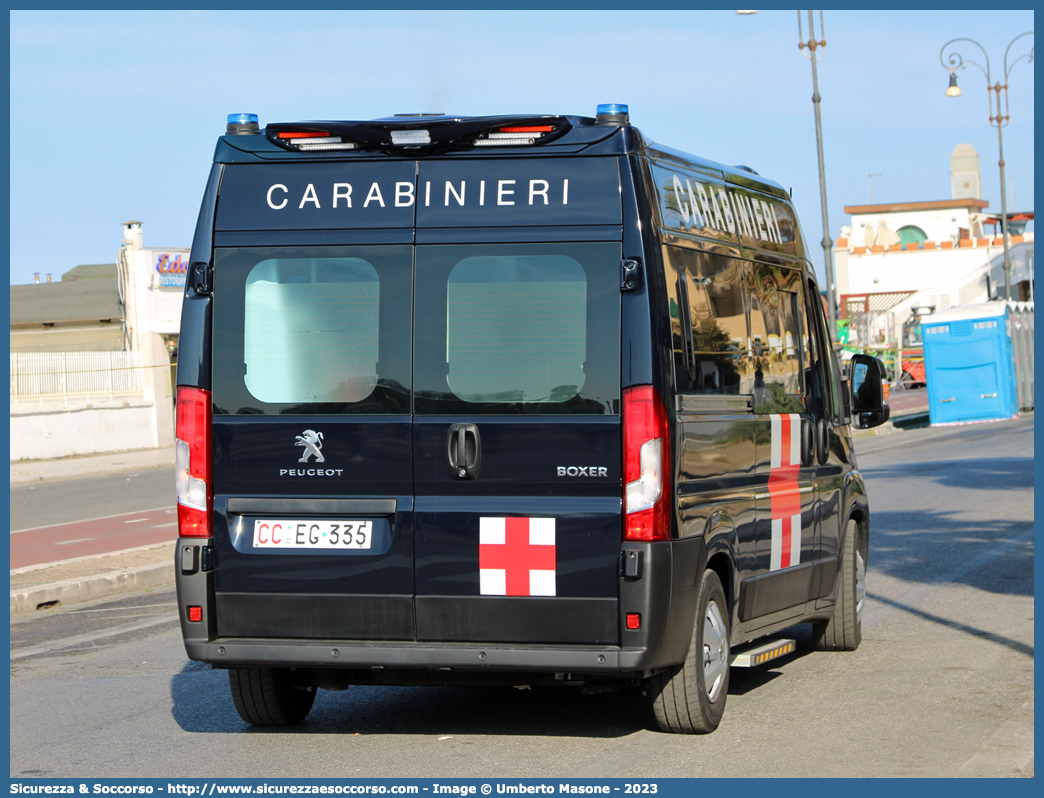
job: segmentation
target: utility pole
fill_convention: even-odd
[[[945,95],[949,97],[961,97],[961,91],[957,84],[955,70],[969,64],[977,67],[986,77],[989,98],[990,124],[998,128],[999,162],[1001,198],[1001,210],[1006,300],[1012,300],[1012,275],[1009,251],[1010,241],[1008,226],[1007,198],[1002,128],[1010,123],[1008,103],[1008,77],[1015,64],[1025,58],[1032,64],[1034,53],[1033,48],[1009,64],[1009,53],[1015,42],[1026,36],[1033,36],[1033,30],[1016,36],[1005,49],[1004,60],[1003,84],[998,80],[994,85],[990,72],[989,58],[984,48],[976,41],[965,38],[954,39],[946,43],[940,52],[940,62],[950,73],[950,82]],[[954,50],[944,61],[945,50],[956,42],[967,42],[976,46],[983,54],[985,66],[964,58]],[[1003,111],[1002,106],[1002,90],[1003,94]]]
[[[801,11],[798,11],[799,39],[798,45],[803,54],[810,60],[812,69],[813,93],[812,100],[814,105],[816,129],[823,229],[822,243],[826,273],[830,340],[836,341],[836,326],[837,306],[832,254],[833,241],[829,231],[828,210],[820,103],[821,97],[818,89],[817,62],[822,56],[826,44],[823,22],[823,12],[820,10],[820,41],[815,38],[813,23],[813,12],[808,10],[809,39],[806,43],[803,38]],[[806,46],[809,52],[803,53]]]

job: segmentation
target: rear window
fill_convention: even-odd
[[[214,413],[241,414],[409,413],[412,248],[407,246],[323,248],[261,248],[217,250],[215,261],[214,314]]]
[[[619,243],[444,246],[418,246],[416,275],[415,413],[422,414],[611,414],[619,412],[619,269],[621,250]]]

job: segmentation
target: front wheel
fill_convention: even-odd
[[[229,683],[236,709],[242,719],[248,723],[259,726],[285,726],[299,724],[309,713],[315,700],[316,688],[306,682],[306,672],[297,672],[287,668],[255,668],[229,668]]]
[[[813,622],[813,633],[814,645],[817,650],[852,651],[857,649],[861,641],[861,622],[865,603],[866,559],[858,540],[858,526],[855,520],[850,520],[847,525],[844,539],[840,580],[837,599],[830,620]]]
[[[647,682],[658,726],[663,732],[704,734],[714,731],[718,727],[724,711],[728,691],[730,654],[727,604],[721,583],[716,573],[707,569],[701,579],[698,609],[689,651],[683,664],[651,677]]]

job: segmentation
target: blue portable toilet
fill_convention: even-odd
[[[1020,408],[1019,374],[1016,370],[1016,349],[1020,349],[1019,370],[1032,369],[1032,362],[1026,364],[1021,340],[1013,343],[1015,313],[1032,313],[1032,304],[995,301],[943,310],[924,319],[922,327],[931,426],[1016,418]]]

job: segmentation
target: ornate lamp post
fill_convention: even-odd
[[[812,101],[814,105],[817,142],[823,233],[821,244],[823,248],[826,274],[830,336],[833,341],[836,337],[836,321],[837,305],[832,254],[833,241],[829,232],[828,211],[820,104],[821,98],[818,89],[817,63],[822,57],[826,44],[823,22],[823,12],[820,10],[820,41],[815,38],[813,22],[813,12],[809,9],[808,13],[809,40],[804,42],[801,17],[802,11],[798,11],[799,41],[798,45],[803,55],[811,61],[813,92]],[[807,46],[808,52],[803,52]]]
[[[998,80],[994,85],[990,72],[989,57],[983,47],[976,41],[965,38],[957,38],[946,43],[940,52],[940,61],[943,67],[950,71],[950,82],[945,95],[949,97],[961,96],[961,91],[957,84],[955,70],[970,63],[980,69],[986,78],[989,96],[990,124],[998,127],[1000,180],[1001,184],[1002,226],[1006,299],[1012,300],[1012,280],[1009,250],[1009,240],[1005,183],[1005,163],[1003,153],[1003,127],[1011,121],[1008,112],[1008,76],[1015,64],[1025,58],[1032,64],[1034,51],[1032,45],[1029,51],[1008,64],[1010,48],[1021,38],[1034,35],[1032,30],[1021,34],[1011,41],[1005,51],[1004,62],[1003,84]],[[985,67],[978,63],[964,58],[955,50],[946,51],[957,42],[967,42],[976,46],[982,52],[985,62]],[[1001,101],[1001,92],[1003,91],[1003,111]]]

